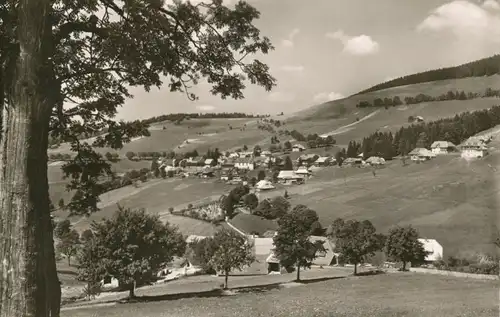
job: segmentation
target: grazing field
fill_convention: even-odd
[[[413,164],[403,167],[401,162],[393,161],[384,168],[375,170],[374,176],[371,169],[360,169],[360,174],[346,177],[330,178],[324,174],[305,185],[304,194],[291,195],[291,204],[304,204],[317,211],[324,226],[331,224],[336,217],[346,218],[369,219],[380,231],[385,231],[394,225],[412,225],[418,229],[423,237],[436,239],[443,245],[445,256],[458,254],[465,255],[474,252],[485,252],[493,254],[495,250],[491,242],[496,228],[500,225],[497,211],[498,207],[498,180],[500,175],[497,169],[498,153],[484,159],[469,163],[455,156],[447,157],[439,157],[432,161],[420,164]],[[335,171],[351,169],[358,168],[341,168]]]
[[[498,295],[497,282],[469,280],[439,276],[430,276],[405,273],[358,277],[351,277],[302,285],[290,285],[295,287],[258,292],[245,293],[224,297],[200,297],[163,301],[128,304],[119,304],[115,306],[62,311],[62,317],[99,316],[120,317],[137,316],[151,317],[240,316],[287,316],[316,317],[337,316],[378,317],[405,316],[409,317],[434,316],[446,317],[451,316],[489,317],[498,315]]]
[[[269,132],[259,130],[256,123],[258,119],[246,118],[240,119],[194,119],[183,121],[179,125],[169,122],[165,122],[152,125],[150,129],[151,136],[136,139],[124,145],[124,147],[117,152],[123,156],[127,152],[148,152],[152,151],[159,152],[167,151],[184,152],[191,151],[195,149],[201,153],[206,152],[209,148],[213,149],[217,148],[224,150],[236,147],[242,147],[245,143],[248,147],[269,136]],[[68,144],[62,144],[59,148],[49,150],[49,153],[66,153],[70,150]],[[95,149],[101,153],[117,151],[105,148]],[[244,131],[239,130],[244,127]]]
[[[66,184],[68,184],[71,179],[63,179],[63,173],[61,169],[62,164],[49,165],[48,169],[49,191],[52,201],[57,207],[57,202],[62,198],[67,202],[71,199],[72,193],[66,191]],[[126,159],[123,159],[118,162],[112,164],[113,171],[117,174],[132,170],[132,169],[139,170],[143,168],[148,168],[152,165],[150,161],[139,161],[137,162]]]
[[[200,235],[212,235],[218,228],[212,224],[202,221],[180,216],[172,215],[168,214],[168,210],[171,206],[176,210],[184,208],[190,203],[194,205],[205,202],[217,199],[224,193],[228,192],[233,187],[222,183],[211,180],[189,179],[158,179],[142,184],[137,188],[130,186],[111,191],[102,195],[100,206],[101,210],[87,217],[78,218],[73,216],[72,222],[77,230],[82,231],[86,229],[92,221],[97,221],[112,216],[117,209],[117,203],[126,208],[136,209],[143,208],[149,213],[160,215],[161,219],[168,221],[172,224],[178,226],[183,234],[187,235],[191,234]],[[60,216],[57,212],[55,216]]]

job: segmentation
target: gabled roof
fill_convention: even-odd
[[[291,147],[294,148],[306,149],[306,147],[304,145],[300,144],[295,144]]]
[[[307,168],[300,166],[302,167],[300,167],[294,172],[297,174],[309,174],[311,173]]]
[[[213,159],[209,158],[210,159],[207,159],[203,162],[207,165],[209,165],[213,163],[215,161]]]
[[[446,141],[436,141],[432,143],[431,148],[444,148],[457,147],[452,142]]]
[[[254,162],[253,158],[249,158],[243,157],[244,158],[239,158],[235,160],[235,163],[244,164],[249,164],[254,163]]]
[[[342,162],[346,164],[351,163],[360,162],[363,160],[360,158],[355,158],[349,157],[347,158]]]
[[[266,263],[280,263],[278,258],[275,256],[274,252],[271,252],[267,258],[266,261]]]
[[[318,265],[331,265],[334,258],[335,257],[334,248],[331,242],[327,237],[317,236],[311,236],[310,235],[309,240],[314,243],[318,242],[323,242],[323,247],[326,251],[323,253],[317,253],[316,255],[317,257],[313,260],[313,264]]]
[[[427,157],[431,157],[435,156],[432,152],[424,148],[416,148],[410,152],[409,155],[423,156]]]
[[[278,178],[283,179],[302,179],[303,177],[299,175],[298,175],[293,171],[280,171],[278,177]]]
[[[330,158],[332,157],[325,156],[327,157],[320,157],[314,162],[317,163],[324,163],[332,159]]]
[[[258,189],[273,189],[276,187],[269,181],[265,180],[261,180],[254,186]]]
[[[368,163],[371,164],[381,164],[379,165],[385,164],[385,159],[380,157],[373,156],[369,158],[365,161]]]
[[[488,148],[484,145],[485,143],[483,139],[475,138],[469,138],[462,146],[462,148],[476,148],[480,150],[485,150]]]

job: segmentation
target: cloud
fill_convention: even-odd
[[[477,4],[463,0],[457,0],[441,6],[432,11],[429,16],[420,23],[416,29],[420,32],[438,32],[447,31],[452,33],[458,38],[470,40],[479,40],[500,41],[500,14],[492,9],[500,7],[496,1],[488,0],[481,4]]]
[[[294,39],[300,32],[301,31],[297,28],[294,28],[289,34],[287,38],[282,40],[282,45],[286,47],[293,47],[294,45]]]
[[[322,92],[317,94],[313,97],[313,101],[316,102],[325,102],[340,99],[345,98],[345,96],[339,93],[335,92]]]
[[[482,5],[482,7],[488,10],[500,10],[500,5],[498,1],[494,0],[486,0]]]
[[[337,30],[339,31],[328,33],[325,36],[330,39],[341,41],[344,46],[343,51],[350,54],[360,56],[369,55],[377,53],[380,49],[380,45],[374,40],[369,36],[364,34],[356,36],[351,36],[346,34],[341,30]]]
[[[268,98],[271,102],[280,103],[287,103],[292,101],[295,99],[295,95],[290,93],[276,91],[269,94]]]
[[[301,72],[305,70],[304,66],[300,65],[285,65],[281,67],[281,70],[287,72]]]
[[[211,105],[200,105],[196,106],[196,109],[200,111],[211,111],[215,110],[216,107]]]

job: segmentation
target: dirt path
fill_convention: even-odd
[[[332,136],[344,133],[350,131],[352,127],[374,116],[380,112],[380,110],[377,110],[365,116],[359,120],[350,124],[340,127],[335,130],[328,133],[321,135],[324,136]]]

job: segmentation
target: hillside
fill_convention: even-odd
[[[418,84],[421,83],[449,80],[453,80],[471,77],[478,77],[489,76],[500,73],[500,55],[496,55],[456,66],[432,70],[405,76],[394,79],[374,86],[360,92],[357,94],[362,94],[394,87]]]

